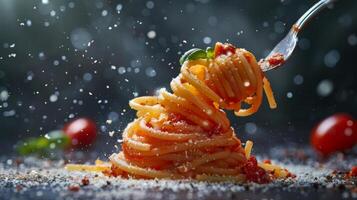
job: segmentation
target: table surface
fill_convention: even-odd
[[[69,158],[51,160],[37,157],[0,157],[0,199],[11,197],[15,199],[285,199],[342,199],[357,198],[356,179],[346,179],[345,174],[351,167],[357,163],[357,149],[345,154],[337,154],[327,159],[322,159],[316,156],[312,150],[305,146],[295,147],[272,147],[266,155],[258,155],[258,159],[271,158],[273,162],[285,167],[298,176],[295,179],[275,182],[267,185],[247,184],[198,182],[190,180],[177,181],[163,180],[130,180],[118,178],[111,178],[98,174],[79,172],[69,172],[63,169],[64,163],[69,160],[84,160],[93,161],[97,155],[79,154],[74,154]],[[85,186],[81,183],[84,177],[88,178],[89,184]]]

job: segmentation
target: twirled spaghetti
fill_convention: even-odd
[[[264,90],[271,108],[275,109],[276,105],[270,85],[259,66],[254,56],[248,51],[226,44],[216,43],[214,57],[191,59],[184,61],[179,75],[171,81],[172,94],[164,89],[160,90],[158,96],[147,96],[136,98],[130,101],[130,106],[137,111],[137,118],[127,126],[123,133],[122,151],[116,154],[110,155],[110,165],[100,163],[96,165],[106,169],[105,173],[117,176],[141,178],[163,178],[178,179],[187,178],[216,181],[225,180],[265,182],[273,177],[287,177],[286,170],[270,164],[265,163],[257,164],[255,158],[250,156],[252,146],[252,142],[248,141],[244,150],[240,141],[236,136],[223,109],[232,110],[239,116],[247,116],[256,112],[261,104]],[[67,169],[78,169],[78,165],[68,165]]]

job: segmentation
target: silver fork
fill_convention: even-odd
[[[309,10],[304,13],[292,27],[288,34],[277,44],[267,57],[261,60],[260,62],[260,66],[263,71],[267,71],[276,68],[280,66],[289,58],[293,51],[297,43],[298,39],[297,35],[302,28],[303,28],[305,24],[328,5],[337,0],[320,0],[320,1],[313,5]],[[275,62],[270,62],[268,61],[272,59],[270,58],[275,58]]]

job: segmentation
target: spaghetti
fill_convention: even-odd
[[[158,96],[147,96],[136,98],[130,101],[129,106],[137,111],[137,118],[127,126],[123,133],[122,151],[111,155],[109,164],[100,162],[96,164],[99,168],[92,168],[81,165],[67,165],[67,169],[72,170],[79,169],[93,171],[102,171],[107,175],[140,178],[157,178],[180,179],[188,178],[211,181],[223,181],[232,180],[240,182],[250,181],[265,183],[274,178],[283,178],[289,176],[287,171],[275,165],[263,163],[258,164],[255,158],[251,156],[252,142],[248,141],[243,149],[241,142],[236,136],[223,109],[232,110],[238,116],[247,116],[256,112],[261,104],[264,90],[271,108],[276,108],[276,103],[269,82],[264,76],[254,56],[246,50],[234,47],[228,44],[217,43],[212,57],[202,54],[196,53],[196,58],[192,53],[183,63],[180,74],[172,80],[170,85],[173,92],[169,92],[164,89],[160,90]]]

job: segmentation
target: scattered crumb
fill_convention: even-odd
[[[80,189],[81,188],[77,185],[70,185],[69,187],[68,185],[68,190],[74,192],[78,192]]]
[[[85,186],[89,185],[90,182],[87,176],[85,176],[81,181],[83,186]]]

